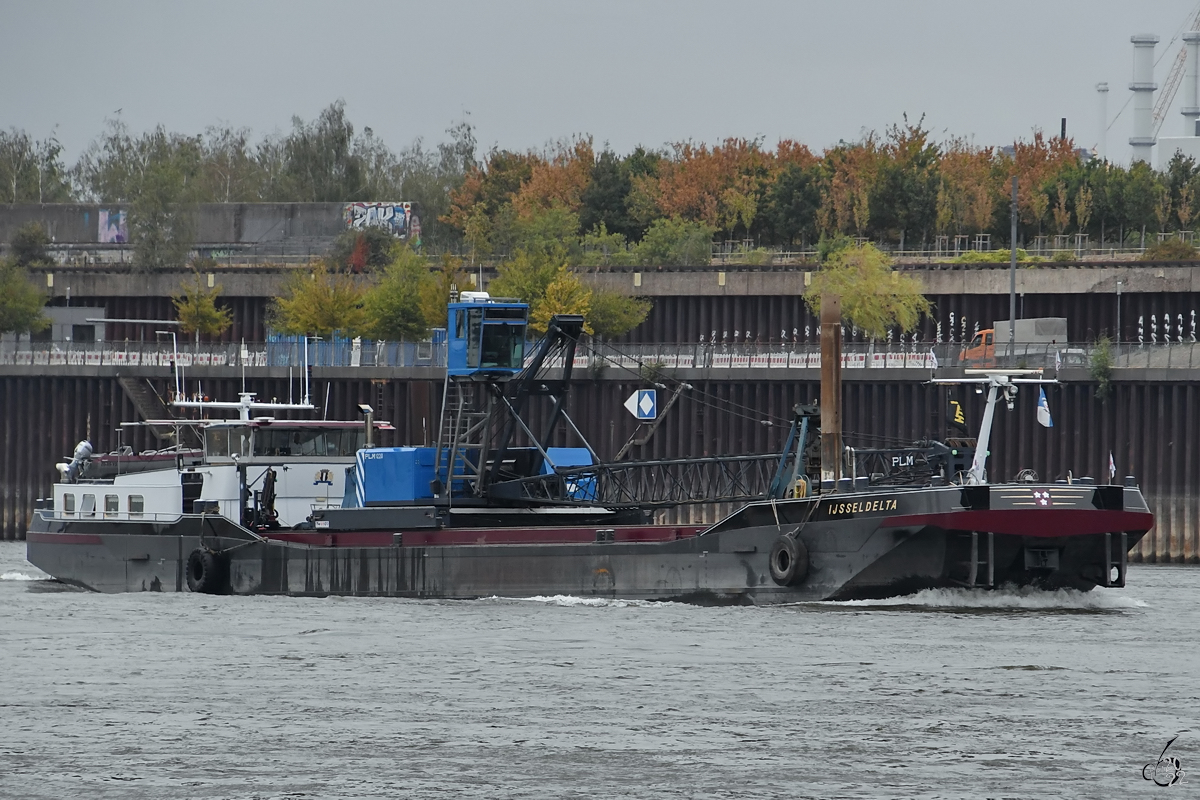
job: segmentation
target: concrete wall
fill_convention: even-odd
[[[313,238],[333,238],[346,229],[343,203],[247,203],[243,204],[202,204],[195,207],[196,243],[201,244],[251,244]],[[9,243],[16,229],[31,221],[41,222],[55,243],[73,245],[97,244],[99,240],[98,223],[100,210],[128,209],[124,204],[23,204],[19,205],[0,205],[0,242]]]

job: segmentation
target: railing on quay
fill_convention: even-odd
[[[443,342],[398,342],[339,339],[301,341],[293,340],[238,344],[181,344],[177,352],[162,342],[51,343],[0,341],[0,366],[57,367],[61,366],[150,368],[169,367],[174,360],[182,368],[301,368],[305,366],[340,368],[445,368],[447,348]],[[574,370],[621,370],[645,376],[656,370],[713,369],[820,370],[820,349],[817,343],[605,344],[580,348],[573,363]],[[845,343],[841,349],[844,369],[934,369],[952,367],[1088,368],[1104,358],[1101,346],[1093,343],[1017,344],[1015,353],[1007,356],[1004,343],[997,346],[993,357],[971,358],[962,343],[909,342],[898,344]],[[1200,369],[1200,350],[1194,341],[1163,343],[1107,344],[1107,359],[1114,369]],[[548,367],[561,367],[563,363],[550,361]]]

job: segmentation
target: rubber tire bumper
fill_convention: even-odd
[[[809,561],[807,547],[801,540],[786,535],[778,538],[771,549],[769,557],[769,566],[771,577],[777,584],[785,586],[792,586],[800,584],[807,576],[809,567]]]
[[[225,556],[202,549],[195,549],[189,556],[186,567],[187,584],[190,591],[197,593],[214,594],[223,594],[227,589],[229,575],[228,562]]]

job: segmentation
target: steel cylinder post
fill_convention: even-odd
[[[822,452],[821,479],[824,486],[831,480],[835,487],[841,476],[842,444],[841,326],[841,305],[839,296],[822,295],[820,311],[821,331],[821,418]]]

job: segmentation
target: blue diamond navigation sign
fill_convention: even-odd
[[[657,410],[656,389],[651,389],[636,390],[625,402],[624,407],[640,421],[656,420]]]

